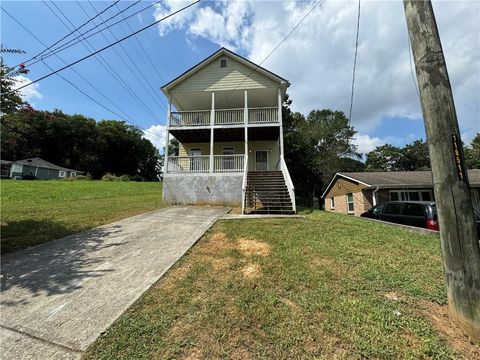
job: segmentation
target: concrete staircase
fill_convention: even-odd
[[[245,197],[245,213],[250,214],[294,214],[293,205],[282,171],[260,171],[258,172],[247,172],[247,179]]]

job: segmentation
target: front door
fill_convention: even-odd
[[[255,170],[258,171],[267,171],[268,169],[268,155],[266,150],[256,150],[255,153]]]
[[[201,149],[190,149],[189,153],[190,159],[190,171],[195,172],[197,172],[201,170],[201,157],[200,157],[202,154]]]

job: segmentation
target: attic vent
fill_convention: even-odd
[[[226,68],[227,66],[227,59],[220,59],[220,67],[222,68]]]

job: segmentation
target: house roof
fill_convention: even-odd
[[[391,172],[347,172],[337,173],[333,178],[324,192],[322,196],[323,198],[328,193],[339,177],[344,178],[348,180],[360,183],[368,187],[398,188],[419,187],[433,187],[432,175],[431,171],[395,171]],[[469,182],[471,186],[480,186],[480,169],[472,169],[468,171]]]
[[[271,79],[282,84],[285,84],[285,87],[287,87],[291,84],[287,80],[272,72],[235,53],[223,47],[196,65],[187,70],[183,73],[166,84],[160,88],[165,95],[168,95],[169,90],[187,78],[197,72],[210,63],[216,59],[222,56],[228,56],[251,68],[253,71],[257,71],[261,73]]]
[[[32,166],[53,169],[57,170],[70,171],[81,173],[83,173],[84,172],[59,166],[44,160],[40,158],[29,158],[27,159],[19,160],[14,162],[15,164]]]

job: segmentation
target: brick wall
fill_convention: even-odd
[[[363,192],[361,191],[352,193],[353,194],[354,214],[352,215],[358,216],[370,208],[370,203]],[[330,203],[330,198],[325,199],[325,211],[331,211],[344,214],[348,214],[347,195],[334,196],[335,208],[331,210]]]

